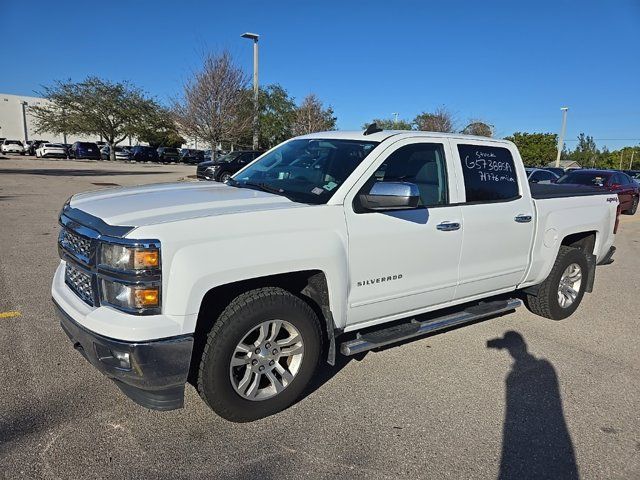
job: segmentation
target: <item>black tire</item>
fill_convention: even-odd
[[[546,280],[540,285],[537,295],[526,294],[525,303],[528,309],[535,314],[547,318],[555,320],[561,320],[566,318],[573,314],[578,307],[584,295],[587,282],[588,272],[588,265],[586,257],[583,251],[579,249],[566,246],[561,246],[554,264],[550,273]],[[573,264],[578,264],[581,270],[582,278],[576,299],[568,307],[562,307],[559,302],[558,293],[561,278],[566,269]]]
[[[627,215],[634,215],[636,212],[638,207],[639,199],[640,197],[634,197],[633,202],[632,200],[632,205],[630,209],[623,212],[621,212]]]
[[[322,336],[320,323],[316,314],[306,302],[281,288],[268,287],[249,291],[238,296],[229,304],[218,318],[209,333],[201,358],[197,384],[198,392],[208,406],[223,418],[236,422],[249,422],[274,414],[292,405],[300,396],[312,378],[317,367],[322,349]],[[293,325],[300,333],[304,347],[304,352],[299,369],[291,382],[279,393],[269,398],[257,401],[245,399],[235,390],[230,377],[230,363],[236,347],[249,331],[264,321],[282,319]]]
[[[218,176],[219,180],[217,180],[221,183],[225,183],[231,176],[231,173],[227,172],[223,172]]]

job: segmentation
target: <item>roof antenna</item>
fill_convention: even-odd
[[[363,133],[363,135],[369,135],[375,133],[384,131],[383,130],[383,129],[378,127],[376,122],[372,122],[366,129]]]

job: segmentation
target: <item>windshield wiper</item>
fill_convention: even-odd
[[[229,183],[233,186],[241,188],[249,188],[258,189],[265,192],[283,196],[290,199],[284,192],[285,191],[281,189],[264,183],[257,183],[248,181],[240,182],[233,179],[229,179]]]

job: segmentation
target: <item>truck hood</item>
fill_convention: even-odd
[[[296,203],[282,196],[245,188],[239,188],[213,182],[181,182],[132,187],[113,188],[74,195],[70,201],[70,207],[76,208],[101,219],[108,224],[137,227],[198,217],[224,215],[243,212],[305,207],[305,204]]]

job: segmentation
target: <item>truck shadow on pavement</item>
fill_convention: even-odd
[[[552,364],[547,359],[539,359],[527,352],[527,344],[519,333],[512,331],[507,331],[502,338],[492,339],[487,342],[487,348],[505,350],[513,357],[513,363],[505,381],[506,393],[506,402],[500,470],[498,478],[501,480],[522,479],[578,479],[579,475],[572,440],[564,416],[561,396],[557,374]]]

